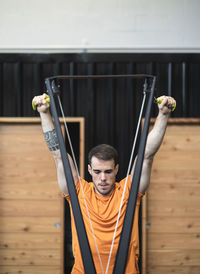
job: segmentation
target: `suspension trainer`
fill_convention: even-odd
[[[150,93],[145,116],[145,121],[138,152],[138,156],[132,181],[124,222],[120,240],[116,257],[114,269],[113,273],[118,274],[124,274],[125,270],[130,238],[133,222],[136,202],[142,167],[146,142],[149,127],[149,123],[151,112],[151,108],[154,96],[154,93],[156,77],[151,75],[143,74],[130,74],[128,75],[69,75],[50,77],[45,79],[45,82],[50,99],[51,104],[50,105],[52,114],[59,143],[66,180],[68,184],[68,188],[72,209],[76,227],[80,248],[84,267],[85,273],[95,274],[96,272],[92,255],[80,207],[73,178],[71,169],[59,120],[54,97],[59,95],[60,92],[55,83],[56,80],[83,79],[145,79],[144,93]],[[107,273],[109,265],[108,261],[107,270],[105,273]]]

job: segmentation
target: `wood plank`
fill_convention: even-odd
[[[200,217],[200,200],[176,200],[155,200],[155,201],[148,198],[148,216],[155,216],[162,217],[160,216],[183,217],[189,217],[191,216],[196,217]]]
[[[16,124],[24,124],[26,125],[30,123],[31,124],[40,124],[41,122],[41,121],[40,117],[0,117],[0,123],[3,125]],[[82,117],[65,117],[65,120],[70,123],[79,122],[81,122],[80,123],[84,121],[84,118]],[[64,121],[64,119],[63,118],[59,118],[59,120],[62,124]]]
[[[198,128],[200,125],[200,124],[198,125],[194,125],[190,124],[186,125],[178,125],[178,126],[174,124],[174,126],[172,123],[170,126],[168,122],[167,133],[171,133],[166,135],[173,135],[173,133],[176,135],[182,136],[181,135],[187,136],[186,135],[191,133],[189,132],[194,132],[194,133],[198,132]],[[191,138],[193,136],[192,134]],[[181,131],[180,129],[181,127]]]
[[[58,233],[16,233],[0,233],[0,249],[32,249],[53,249],[60,248],[60,235],[58,230]]]
[[[182,183],[188,183],[190,184],[191,182],[200,185],[200,171],[199,167],[193,167],[193,166],[186,169],[181,167],[178,167],[172,171],[172,167],[170,166],[159,166],[159,162],[156,163],[154,162],[152,170],[151,178],[151,182],[150,187],[151,189],[152,183],[152,182],[159,183],[163,185],[163,179],[168,182],[177,182],[177,184]]]
[[[1,200],[0,215],[1,216],[17,216],[21,217],[25,216],[30,217],[30,216],[35,217],[43,216],[48,217],[48,216],[55,217],[60,215],[61,207],[60,209],[60,204],[61,203],[56,200],[48,201],[36,200]],[[37,222],[37,219],[34,220]]]
[[[180,249],[178,250],[187,249],[198,249],[200,254],[200,233],[192,233],[188,234],[184,233],[149,233],[148,236],[148,248],[151,249]]]
[[[54,266],[59,266],[60,264],[60,250],[58,249],[8,249],[0,249],[0,266],[5,265],[16,265],[36,266],[34,265],[43,266],[47,266],[45,265]]]
[[[166,151],[163,150],[162,153],[158,154],[156,158],[155,157],[155,162],[160,161],[167,162],[169,166],[169,163],[170,165],[172,160],[172,162],[176,162],[178,160],[185,160],[188,164],[189,162],[189,167],[191,166],[192,168],[191,160],[192,162],[193,158],[197,160],[198,164],[200,161],[199,159],[200,155],[200,150],[197,146],[193,151],[191,150],[188,151],[183,148],[184,149],[177,151],[179,150],[166,149]],[[170,162],[169,160],[170,158]],[[181,168],[181,165],[180,166]]]
[[[29,153],[29,155],[34,152],[38,152],[39,156],[43,155],[43,152],[46,153],[50,154],[44,140],[43,141],[44,137],[42,136],[40,137],[42,141],[40,141],[38,136],[36,134],[30,137],[30,132],[28,136],[27,134],[22,135],[15,139],[11,136],[7,135],[3,136],[3,134],[0,134],[1,138],[0,139],[2,143],[2,145],[0,151],[2,153],[10,153],[14,154],[19,153],[23,153],[25,154]],[[16,133],[13,132],[13,134],[19,134],[15,132]],[[12,135],[12,133],[8,133],[11,135]],[[12,145],[10,144],[13,142],[14,142]]]
[[[199,233],[200,231],[200,225],[199,218],[197,217],[160,217],[148,216],[148,233],[161,233],[159,232],[166,233]]]
[[[185,137],[185,134],[190,134],[190,132],[198,132],[198,127],[200,124],[198,125],[194,125],[190,124],[184,125],[169,125],[169,124],[168,122],[167,133],[170,132],[170,135],[173,135],[173,133],[179,135],[179,136],[184,135]],[[181,126],[181,131],[180,129]]]
[[[184,169],[190,169],[191,166],[191,170],[192,170],[199,167],[199,155],[192,155],[185,157],[180,157],[180,156],[176,154],[173,159],[168,156],[169,155],[165,155],[161,156],[163,157],[161,160],[161,157],[156,159],[154,163],[155,164],[159,165],[160,168],[169,167],[167,168],[171,167],[171,171],[173,166],[173,169],[180,168],[180,167]]]
[[[162,274],[160,273],[167,274],[171,273],[176,274],[199,274],[200,272],[200,266],[151,266],[149,267],[148,268],[148,274]]]
[[[186,126],[184,125],[195,126],[200,125],[200,118],[169,118],[168,121],[168,126]],[[153,124],[155,122],[156,118],[151,118],[150,120],[150,124]],[[143,118],[143,122],[144,124],[144,120]]]
[[[33,146],[38,152],[41,148],[42,150],[43,151],[48,151],[48,149],[46,146],[43,134],[40,125],[8,125],[10,126],[4,125],[5,126],[0,125],[0,136],[2,144],[0,151],[3,152],[9,151],[18,152],[22,149],[22,151],[32,151]]]
[[[1,134],[7,134],[13,132],[21,133],[22,131],[25,134],[34,133],[32,134],[37,134],[36,131],[37,128],[39,133],[40,132],[41,136],[42,134],[42,130],[40,121],[39,123],[15,123],[9,122],[10,120],[8,116],[8,122],[6,123],[1,123],[1,118],[0,121],[0,130]]]
[[[160,199],[161,195],[163,200],[192,200],[199,200],[200,194],[200,185],[196,183],[185,184],[185,182],[178,182],[176,181],[168,183],[167,180],[163,179],[163,183],[162,187],[160,183],[151,182],[151,186],[148,191],[148,195],[149,199],[154,199],[152,200]],[[165,195],[162,194],[165,193]]]
[[[187,133],[189,134],[191,132],[198,132],[198,126],[200,126],[200,124],[192,124],[190,123],[182,125],[182,124],[177,125],[175,124],[169,124],[168,122],[167,130],[167,134],[169,131],[171,136],[174,133],[179,135],[183,135],[183,133]],[[180,129],[181,126],[181,131]]]
[[[162,147],[161,146],[162,151],[171,151],[173,154],[174,155],[178,152],[185,151],[186,153],[195,152],[195,148],[197,148],[198,151],[200,146],[199,134],[198,136],[198,131],[194,132],[194,131],[188,133],[184,132],[183,131],[181,135],[177,133],[177,134],[174,133],[170,134],[169,132],[167,133],[171,135],[166,136],[166,137],[163,142]]]
[[[38,163],[41,163],[41,168],[47,167],[47,169],[49,165],[49,171],[50,169],[50,168],[54,168],[55,171],[55,165],[53,159],[53,157],[50,157],[51,155],[49,151],[41,153],[41,150],[35,150],[32,152],[25,151],[21,151],[21,153],[13,153],[13,150],[12,152],[6,151],[1,152],[1,156],[0,160],[1,166],[2,169],[7,168],[22,167],[29,167],[33,165],[34,167],[37,166],[38,168]],[[48,161],[46,160],[47,156],[49,158]]]
[[[154,266],[200,266],[200,254],[199,250],[185,249],[187,250],[172,249],[174,250],[152,250],[152,249],[148,251],[148,261],[147,263],[149,267]]]
[[[48,274],[61,274],[60,270],[60,266],[37,266],[33,265],[29,266],[25,266],[21,265],[22,266],[15,265],[17,266],[0,266],[0,274]]]
[[[27,217],[9,217],[1,216],[0,219],[0,232],[7,232],[16,233],[20,232],[31,233],[56,233],[61,230],[61,224],[60,223],[62,216],[56,215],[58,216],[54,217],[48,216],[50,217],[43,216],[41,217],[37,216],[37,219],[29,216]]]
[[[0,181],[0,199],[13,199],[21,200],[25,199],[38,200],[47,200],[51,199],[52,200],[57,200],[61,199],[61,193],[58,185],[56,181],[44,182],[40,182],[38,183],[37,181],[28,183],[22,182],[19,184],[15,182],[7,184]]]
[[[54,166],[51,170],[50,165],[46,167],[38,162],[37,166],[33,167],[35,166],[30,167],[25,170],[23,166],[19,167],[15,166],[14,168],[2,169],[1,168],[0,178],[0,182],[3,183],[8,184],[12,183],[21,184],[19,183],[25,182],[28,184],[36,181],[36,177],[37,178],[37,182],[56,181],[56,176]]]

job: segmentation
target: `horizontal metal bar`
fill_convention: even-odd
[[[139,79],[150,78],[154,78],[155,76],[147,74],[127,74],[123,75],[124,74],[120,75],[62,75],[54,76],[46,78],[46,80],[54,80],[59,79],[57,80],[72,79]]]

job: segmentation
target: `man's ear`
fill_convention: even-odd
[[[88,165],[88,172],[91,174],[89,175],[93,175],[91,173],[92,171],[92,169],[89,163]]]
[[[115,167],[115,175],[117,175],[119,169],[119,165],[118,163]]]

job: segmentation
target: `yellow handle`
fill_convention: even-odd
[[[37,108],[32,99],[32,106],[33,110],[36,110]],[[48,97],[44,100],[46,100],[46,102],[50,103],[50,98]]]
[[[160,97],[156,99],[157,103],[160,104],[161,104],[163,100],[164,99]],[[175,110],[176,106],[176,100],[174,100],[174,105],[171,110],[173,112]]]

